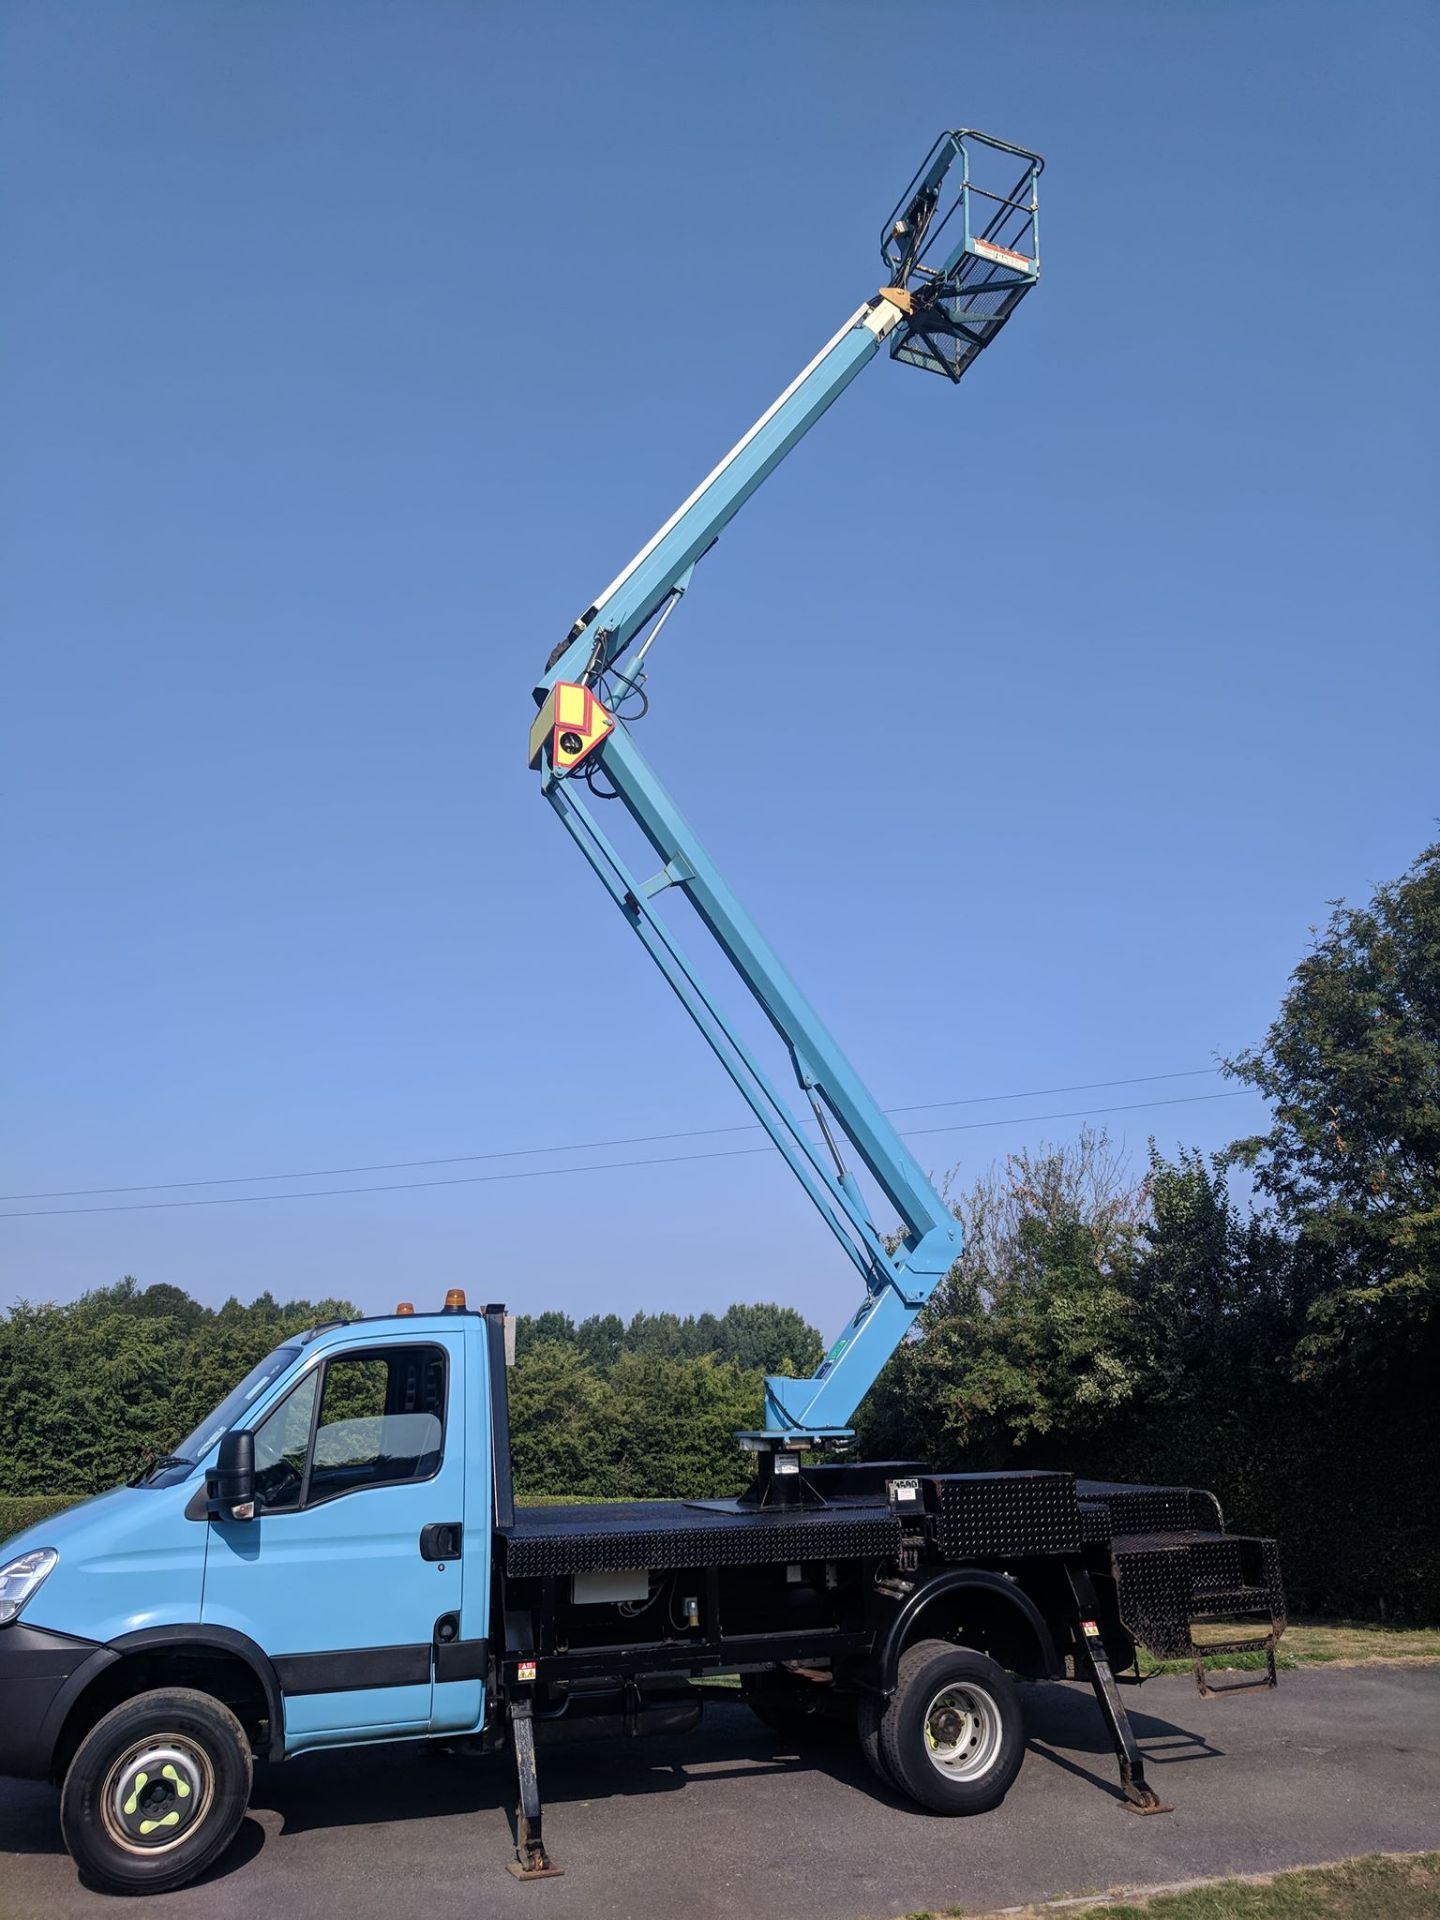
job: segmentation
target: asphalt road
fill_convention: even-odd
[[[1203,1701],[1188,1680],[1165,1678],[1126,1692],[1152,1780],[1175,1812],[1147,1819],[1126,1814],[1119,1803],[1112,1760],[1089,1690],[1073,1685],[1025,1688],[1032,1744],[1019,1780],[1001,1810],[968,1822],[924,1816],[879,1790],[850,1745],[799,1755],[738,1705],[708,1709],[705,1727],[689,1737],[541,1751],[548,1843],[565,1877],[522,1886],[502,1871],[512,1852],[512,1781],[505,1758],[447,1759],[396,1746],[260,1769],[250,1813],[232,1850],[201,1884],[162,1899],[112,1902],[82,1888],[60,1842],[56,1794],[46,1787],[0,1782],[0,1917],[7,1920],[163,1915],[169,1920],[251,1920],[258,1912],[305,1920],[679,1920],[876,1920],[935,1905],[981,1910],[1031,1899],[1209,1874],[1282,1868],[1362,1852],[1440,1847],[1440,1668],[1319,1670],[1283,1675],[1279,1692]]]

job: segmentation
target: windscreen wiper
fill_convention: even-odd
[[[185,1457],[176,1455],[165,1455],[149,1462],[128,1484],[133,1488],[142,1485],[158,1472],[177,1467],[192,1467],[197,1463]]]

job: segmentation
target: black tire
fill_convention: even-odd
[[[980,1653],[939,1640],[917,1641],[900,1656],[895,1694],[872,1714],[862,1709],[861,1743],[874,1769],[910,1798],[933,1812],[949,1815],[972,1815],[996,1808],[1014,1782],[1023,1760],[1025,1736],[1020,1699],[1012,1679],[993,1661]]]
[[[862,1753],[873,1773],[885,1786],[908,1796],[908,1787],[889,1770],[881,1740],[882,1723],[896,1696],[887,1700],[874,1693],[861,1694],[857,1715],[857,1732]],[[901,1659],[922,1646],[932,1655],[955,1650],[952,1643],[938,1640],[915,1643]]]
[[[103,1717],[81,1742],[65,1776],[61,1794],[61,1826],[65,1843],[85,1879],[99,1890],[117,1893],[165,1892],[186,1884],[212,1864],[232,1841],[248,1804],[253,1770],[249,1744],[240,1723],[224,1704],[198,1690],[156,1689],[131,1698]]]
[[[862,1753],[873,1773],[887,1787],[893,1790],[905,1791],[888,1771],[881,1748],[880,1727],[889,1702],[869,1694],[860,1697],[857,1713],[857,1733]]]

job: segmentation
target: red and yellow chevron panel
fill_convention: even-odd
[[[614,719],[588,687],[574,683],[559,682],[551,689],[532,726],[529,739],[529,766],[537,769],[548,744],[551,763],[557,772],[568,771],[586,758],[614,729]]]

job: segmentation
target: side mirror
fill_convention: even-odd
[[[253,1520],[256,1509],[254,1433],[248,1430],[234,1429],[227,1432],[221,1439],[215,1468],[207,1474],[206,1489],[208,1509],[212,1518],[246,1521]]]

